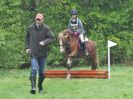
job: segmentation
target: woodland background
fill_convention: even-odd
[[[40,12],[44,14],[45,18],[45,23],[49,25],[55,35],[56,38],[54,43],[50,46],[51,50],[49,53],[48,62],[48,64],[58,64],[64,59],[62,54],[59,51],[59,46],[57,37],[58,33],[62,31],[67,28],[67,25],[70,18],[70,10],[74,8],[76,8],[77,9],[79,13],[78,17],[82,20],[86,34],[88,38],[93,40],[96,41],[97,45],[99,61],[99,65],[100,63],[102,65],[107,64],[107,43],[108,39],[113,41],[117,43],[118,45],[112,48],[111,53],[111,63],[114,64],[133,64],[133,0],[0,0],[0,67],[3,68],[17,68],[22,64],[28,62],[29,62],[29,58],[25,51],[25,42],[24,44],[26,31],[27,28],[34,20],[36,13]]]

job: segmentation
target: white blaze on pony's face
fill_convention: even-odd
[[[64,46],[63,41],[66,41],[68,37],[68,35],[67,30],[64,30],[64,31],[58,34],[59,41],[60,47],[60,51],[61,53],[65,53],[65,49]]]
[[[62,39],[64,39],[63,34],[63,32],[62,32],[58,34],[59,42],[60,47],[60,51],[61,53],[65,53],[65,50]]]
[[[65,49],[64,49],[62,40],[60,38],[59,40],[60,48],[60,52],[63,53],[64,53]]]

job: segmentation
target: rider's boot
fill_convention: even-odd
[[[87,49],[86,46],[85,42],[83,43],[82,44],[81,50],[85,53],[85,55],[89,56],[87,55],[89,54]]]

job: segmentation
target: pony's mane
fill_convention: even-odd
[[[71,32],[67,29],[66,28],[63,32],[62,30],[62,33],[69,33]]]

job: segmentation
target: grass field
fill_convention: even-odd
[[[111,69],[111,79],[74,79],[68,80],[57,78],[59,79],[50,79],[46,78],[43,85],[44,89],[44,93],[45,94],[41,95],[38,93],[35,95],[31,95],[29,91],[30,89],[30,84],[28,78],[30,70],[31,69],[25,70],[0,70],[0,99],[132,99],[133,97],[133,67],[131,66],[122,66],[118,65],[120,66],[112,66]],[[102,67],[99,69],[106,69],[108,68]]]

